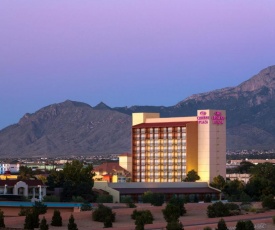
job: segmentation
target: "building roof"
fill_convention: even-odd
[[[153,127],[157,128],[168,127],[185,127],[186,125],[187,124],[193,122],[198,122],[196,121],[190,121],[186,122],[187,121],[183,122],[167,122],[151,123],[142,123],[131,127],[136,128],[149,128]]]
[[[106,172],[108,174],[115,174],[117,172],[124,172],[126,174],[130,173],[125,169],[120,166],[118,162],[107,162],[105,163],[104,163],[98,166],[93,169],[94,172]]]
[[[154,182],[152,183],[135,182],[131,183],[109,183],[108,186],[120,192],[120,195],[135,194],[142,194],[148,191],[150,191],[154,193],[177,194],[199,194],[214,193],[219,194],[220,190],[207,186],[209,185],[205,182],[177,182],[173,183],[169,182],[161,183]]]
[[[14,185],[20,181],[24,182],[29,186],[36,186],[40,185],[42,186],[44,185],[42,181],[40,180],[0,180],[0,186],[6,186],[4,185],[11,186],[16,186]]]

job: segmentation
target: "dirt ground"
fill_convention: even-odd
[[[187,211],[186,215],[180,218],[185,230],[202,230],[206,226],[212,227],[212,229],[215,229],[220,218],[208,218],[206,214],[207,206],[210,204],[200,203],[190,203],[185,205]],[[223,217],[230,230],[233,230],[238,220],[252,220],[255,226],[255,229],[274,230],[275,226],[272,222],[272,217],[275,216],[275,211],[267,211],[264,213],[249,213],[239,216]],[[63,230],[67,229],[68,220],[71,214],[73,214],[75,221],[79,230],[89,229],[96,230],[103,228],[103,223],[93,221],[91,215],[91,211],[85,212],[62,212],[61,214],[63,221],[63,227],[56,227],[50,226],[50,229],[56,229]],[[113,204],[113,210],[116,214],[116,222],[113,223],[113,230],[134,230],[135,228],[134,220],[132,220],[130,216],[134,209],[132,208],[128,208],[123,204]],[[153,224],[145,225],[145,229],[165,229],[166,224],[161,211],[165,206],[159,207],[155,207],[148,204],[138,204],[137,210],[148,209],[152,212],[155,220]],[[5,224],[7,228],[11,228],[22,229],[24,224],[25,217],[18,217],[16,212],[14,217],[5,217]],[[41,220],[44,215],[49,225],[50,221],[51,223],[52,213],[47,213],[40,216]]]

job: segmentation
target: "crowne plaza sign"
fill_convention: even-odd
[[[200,111],[200,113],[198,117],[197,115],[198,124],[209,124],[209,122],[213,122],[211,123],[217,125],[222,125],[224,123],[225,117],[225,115],[224,117],[220,111],[218,111],[214,112],[214,115],[210,117],[211,116],[208,116],[206,111]]]

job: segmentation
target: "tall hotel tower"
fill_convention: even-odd
[[[202,181],[210,182],[215,177],[221,174],[225,179],[226,173],[226,113],[222,110],[197,110],[197,116],[189,117],[160,118],[159,113],[133,113],[132,118],[132,170],[133,168],[132,179],[135,182],[181,182],[186,176],[187,172],[193,169],[197,171]]]

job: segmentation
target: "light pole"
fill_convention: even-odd
[[[7,194],[7,184],[5,184],[4,191],[4,195]]]
[[[42,196],[41,185],[38,185],[39,191],[39,200],[41,203],[42,199]]]

